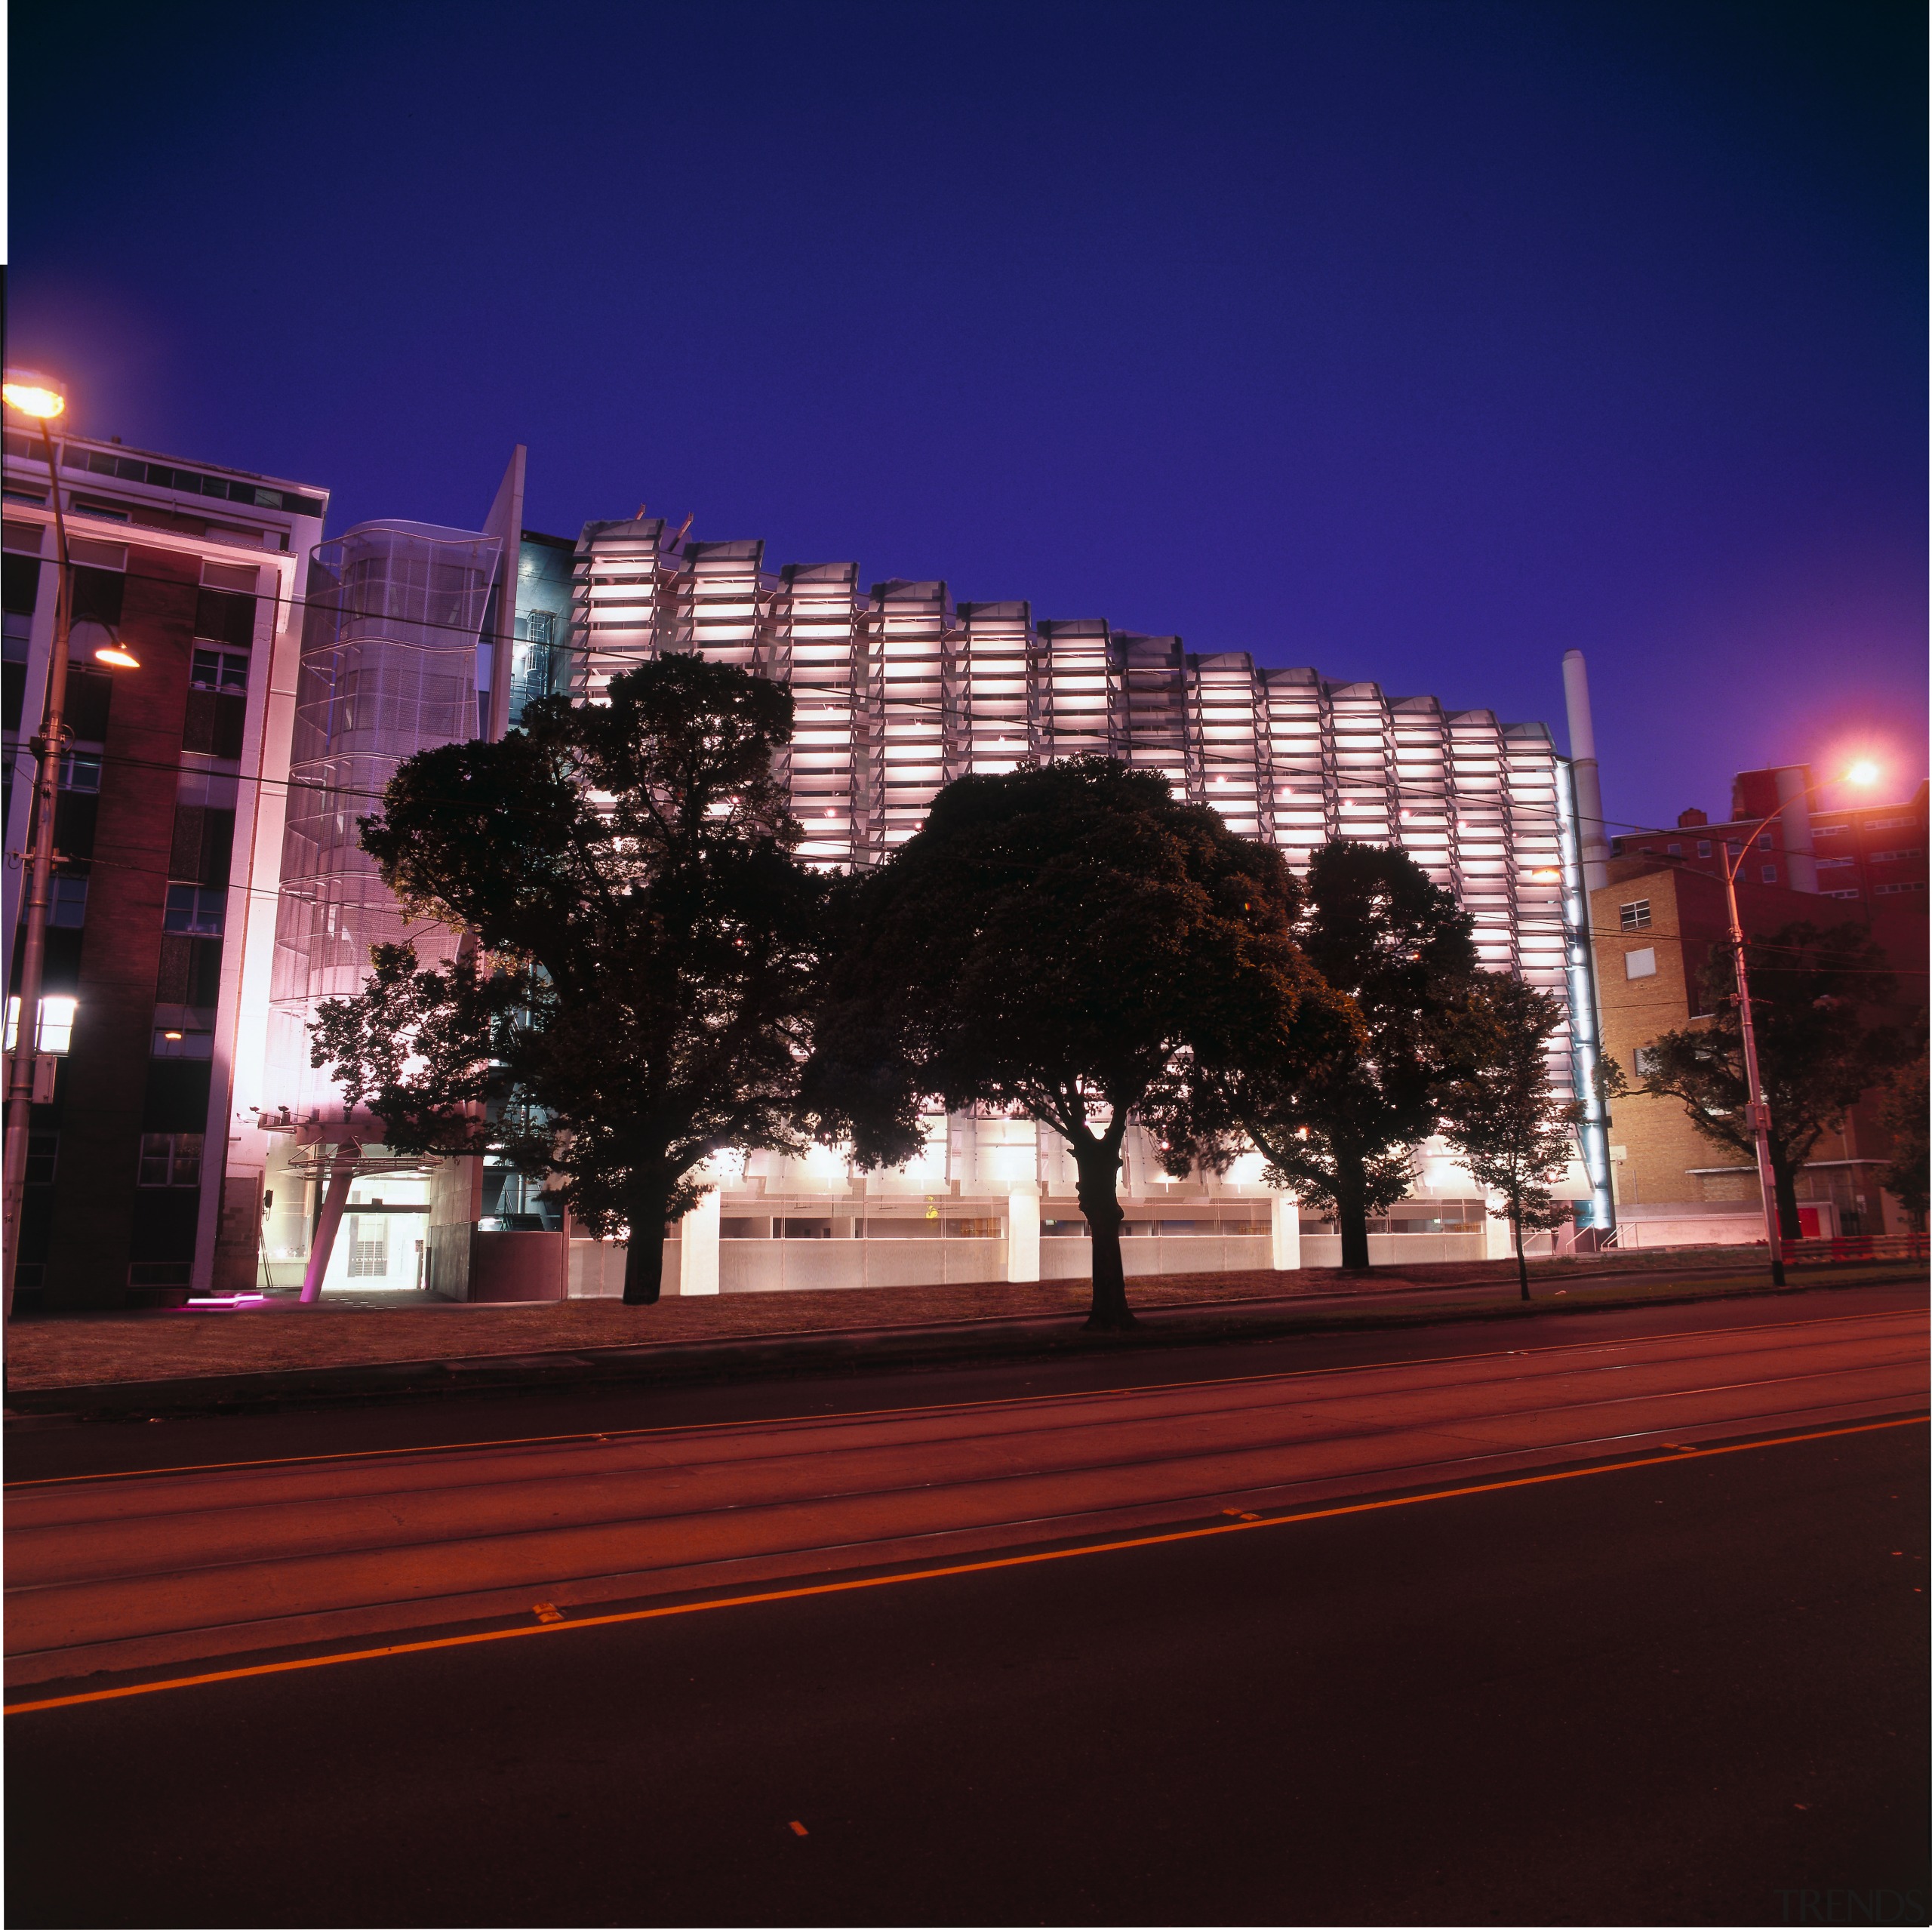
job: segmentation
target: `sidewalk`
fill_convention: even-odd
[[[608,1300],[479,1307],[435,1301],[391,1309],[284,1303],[243,1310],[186,1309],[15,1321],[6,1331],[9,1414],[229,1405],[606,1378],[691,1379],[1129,1346],[1262,1337],[1318,1327],[1397,1325],[1770,1291],[1761,1262],[1741,1271],[1734,1251],[1544,1262],[1532,1269],[1532,1305],[1521,1307],[1512,1262],[1451,1263],[1358,1276],[1326,1269],[1139,1277],[1128,1288],[1142,1327],[1132,1336],[1087,1335],[1080,1324],[1090,1294],[1085,1280],[736,1294],[633,1309]],[[1924,1267],[1880,1264],[1805,1270],[1793,1286],[1918,1281]]]

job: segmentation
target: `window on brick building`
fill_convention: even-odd
[[[190,687],[211,691],[245,691],[248,685],[249,660],[248,656],[236,652],[197,646],[192,653]]]
[[[1651,923],[1651,902],[1646,898],[1620,905],[1620,928],[1626,931],[1635,931],[1650,928]]]
[[[1647,1078],[1657,1067],[1657,1054],[1654,1048],[1637,1048],[1632,1053],[1633,1072],[1638,1079]]]
[[[199,1185],[204,1136],[198,1133],[144,1133],[141,1137],[137,1184],[143,1187],[193,1187]]]
[[[1761,876],[1763,882],[1768,884],[1776,883],[1778,876],[1777,867],[1774,864],[1767,864],[1761,867]]]
[[[1697,840],[1697,854],[1700,857],[1708,858],[1712,855],[1712,844],[1709,839]]]
[[[60,875],[53,879],[49,923],[54,927],[78,929],[84,925],[88,888],[87,879]]]
[[[1654,948],[1646,947],[1626,952],[1625,957],[1626,980],[1634,980],[1657,975],[1657,954]]]
[[[223,931],[226,895],[226,888],[190,885],[170,885],[168,888],[163,928],[167,933],[219,937]]]

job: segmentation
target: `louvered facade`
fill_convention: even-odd
[[[1020,761],[1100,751],[1168,777],[1178,795],[1216,807],[1236,832],[1278,845],[1298,866],[1322,841],[1339,836],[1401,845],[1472,913],[1483,961],[1565,996],[1556,753],[1543,725],[1502,725],[1488,710],[1447,711],[1432,697],[1389,698],[1377,684],[1330,682],[1310,669],[1258,669],[1246,652],[1187,653],[1179,639],[1118,632],[1100,620],[1035,622],[1024,602],[952,603],[945,583],[889,580],[861,592],[856,565],[792,565],[765,574],[759,543],[680,542],[655,519],[588,525],[577,548],[573,690],[593,700],[616,670],[669,651],[692,650],[790,682],[798,706],[788,777],[811,860],[866,866],[916,832],[937,791],[958,775],[1011,770]]]

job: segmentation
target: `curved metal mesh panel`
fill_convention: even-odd
[[[374,811],[398,763],[419,750],[479,735],[477,655],[503,547],[496,538],[411,523],[363,525],[318,546],[312,555],[297,687],[271,996],[269,1057],[278,1097],[305,1110],[336,1098],[326,1076],[309,1067],[306,1024],[318,999],[353,993],[366,975],[371,946],[410,937],[426,962],[453,953],[454,935],[423,924],[409,926],[358,841],[358,819]]]

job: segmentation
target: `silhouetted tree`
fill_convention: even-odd
[[[659,1297],[664,1233],[700,1196],[691,1169],[718,1150],[802,1147],[790,1119],[808,1035],[826,883],[791,855],[798,834],[771,757],[791,737],[792,700],[784,688],[691,654],[648,663],[611,680],[608,706],[575,706],[555,697],[529,705],[522,728],[498,743],[469,742],[424,751],[402,764],[361,836],[407,909],[469,934],[454,962],[423,969],[409,946],[380,948],[361,996],[324,1003],[315,1029],[314,1062],[331,1066],[352,1104],[367,1103],[398,1150],[471,1153],[500,1148],[527,1172],[546,1177],[576,1217],[598,1233],[629,1230],[624,1301],[646,1304]]]
[[[989,1104],[1026,1116],[1065,1139],[1077,1167],[1078,1200],[1091,1235],[1091,1328],[1131,1326],[1121,1254],[1118,1178],[1124,1134],[1136,1117],[1173,1148],[1191,1140],[1192,1076],[1197,1054],[1216,1061],[1241,1042],[1267,1040],[1284,1060],[1331,1001],[1289,936],[1298,894],[1278,852],[1232,834],[1211,809],[1175,802],[1164,778],[1097,756],[958,780],[940,793],[921,831],[850,890],[805,1092],[823,1137],[851,1139],[860,1165],[897,1164],[919,1148],[921,1105]]]
[[[1746,942],[1746,960],[1752,995],[1759,1067],[1770,1116],[1769,1145],[1780,1234],[1787,1239],[1801,1236],[1795,1178],[1822,1134],[1841,1125],[1848,1110],[1899,1056],[1900,1036],[1891,1026],[1868,1022],[1894,992],[1884,953],[1863,925],[1848,923],[1824,929],[1801,920]],[[1714,1015],[1702,1024],[1665,1033],[1647,1049],[1642,1091],[1679,1099],[1697,1131],[1754,1165],[1756,1147],[1748,1115],[1732,949],[1727,942],[1712,947],[1701,976]]]
[[[1881,1120],[1891,1137],[1891,1157],[1881,1174],[1881,1184],[1899,1199],[1915,1231],[1926,1230],[1929,1190],[1932,1192],[1932,1148],[1928,1148],[1928,1072],[1927,1056],[1922,1052],[1915,1061],[1897,1070],[1888,1083],[1881,1111]]]
[[[1562,1002],[1512,976],[1479,971],[1471,979],[1455,1019],[1457,1067],[1438,1096],[1440,1130],[1475,1180],[1503,1198],[1493,1214],[1510,1223],[1522,1300],[1531,1297],[1524,1243],[1524,1232],[1555,1227],[1569,1217],[1571,1208],[1549,1191],[1576,1156],[1575,1125],[1580,1110],[1574,1099],[1552,1085],[1547,1046],[1567,1016]]]
[[[1354,1011],[1361,1038],[1351,1048],[1282,1052],[1268,1039],[1206,1076],[1197,1116],[1221,1134],[1238,1131],[1266,1157],[1269,1178],[1338,1220],[1344,1267],[1368,1266],[1367,1218],[1405,1196],[1414,1181],[1413,1149],[1436,1128],[1439,1094],[1457,1069],[1455,1014],[1476,965],[1469,917],[1401,850],[1336,839],[1313,853],[1293,932],[1308,961]]]

